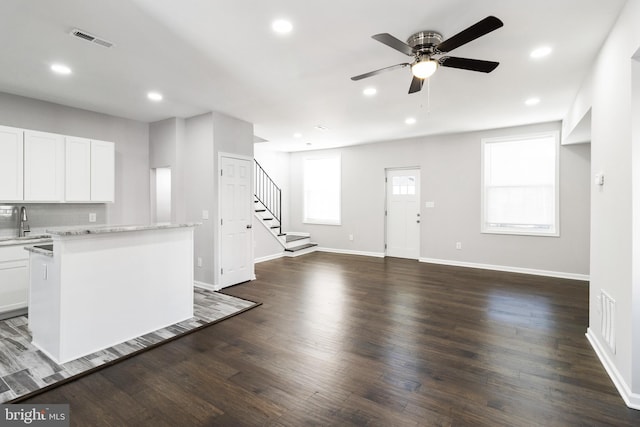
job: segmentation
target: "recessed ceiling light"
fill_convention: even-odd
[[[537,48],[530,53],[530,57],[536,59],[538,59],[544,57],[550,54],[552,50],[551,47],[547,46],[542,46],[538,48]]]
[[[535,97],[531,97],[533,98],[530,98],[525,101],[525,105],[529,106],[533,106],[539,104],[540,102],[540,98]]]
[[[163,98],[162,94],[161,94],[157,92],[149,92],[147,95],[148,99],[149,99],[153,101],[161,101]]]
[[[60,74],[65,75],[71,74],[72,70],[67,66],[63,64],[52,64],[50,68],[53,72]]]
[[[416,119],[412,117],[408,117],[410,118],[405,119],[405,123],[409,125],[414,124],[416,123]]]
[[[310,142],[306,142],[307,147],[308,146],[312,145],[312,143]]]
[[[286,34],[291,32],[293,28],[293,26],[291,22],[287,20],[281,19],[277,20],[275,20],[272,24],[272,28],[274,32],[281,34]]]
[[[293,136],[295,138],[301,138],[302,136],[302,134],[300,133],[294,133]]]
[[[377,93],[377,89],[373,87],[368,87],[363,90],[363,94],[367,96],[373,96]]]
[[[326,131],[329,129],[326,127],[321,125],[318,125],[314,126],[315,129],[321,131]]]

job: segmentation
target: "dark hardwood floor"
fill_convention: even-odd
[[[403,426],[426,425],[515,426],[640,425],[640,411],[627,409],[584,336],[588,322],[588,286],[585,282],[426,264],[406,260],[318,253],[257,264],[258,280],[226,289],[225,293],[264,303],[259,307],[28,400],[32,403],[70,403],[72,425],[150,426],[247,425],[299,426],[304,425],[354,425]]]

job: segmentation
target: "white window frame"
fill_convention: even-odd
[[[317,155],[304,157],[302,170],[303,180],[302,186],[303,200],[303,223],[308,224],[331,225],[341,225],[342,212],[341,209],[341,199],[342,177],[342,169],[341,154],[324,154],[322,155]],[[337,159],[339,171],[337,194],[338,220],[332,220],[325,218],[312,218],[307,215],[307,195],[306,170],[306,162],[310,160],[320,160],[323,159]]]
[[[560,154],[559,131],[549,131],[536,133],[513,136],[492,138],[483,138],[481,141],[481,233],[490,234],[501,234],[518,235],[537,236],[556,237],[560,236]],[[554,211],[554,227],[548,231],[527,229],[523,227],[494,227],[487,225],[486,219],[487,205],[486,207],[485,166],[485,148],[489,143],[514,142],[525,140],[548,138],[553,137],[555,144],[555,169],[554,198],[555,202]]]

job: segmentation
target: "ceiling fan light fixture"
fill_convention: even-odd
[[[411,67],[412,74],[416,77],[421,79],[425,79],[431,77],[435,72],[438,66],[438,62],[435,60],[429,58],[427,59],[421,60],[413,64]]]

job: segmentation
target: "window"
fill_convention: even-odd
[[[339,155],[308,158],[304,158],[303,171],[304,203],[303,222],[308,223],[336,225],[340,225],[341,221],[341,206],[340,202],[341,194],[340,190],[341,186],[341,160]]]
[[[416,184],[414,176],[394,176],[392,179],[392,195],[415,195],[416,189]]]
[[[520,137],[482,140],[483,173],[482,196],[482,232],[487,233],[523,234],[559,236],[558,159],[558,131]]]

